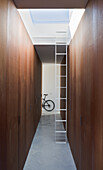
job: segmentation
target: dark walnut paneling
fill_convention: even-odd
[[[15,6],[11,0],[6,0],[2,1],[0,0],[0,170],[22,170],[34,135],[40,118],[41,112],[41,63],[37,55],[34,47],[30,39],[17,10]]]
[[[7,0],[1,1],[3,0],[0,0],[0,170],[5,169],[6,169],[6,163],[5,165],[6,159],[6,155],[5,157],[7,149],[6,144],[6,129],[7,131],[6,122],[6,57],[7,59],[6,54],[6,48],[7,44],[6,43],[7,39],[6,35],[7,31],[6,32],[7,28],[6,29],[7,25]]]
[[[102,20],[103,16],[103,0],[90,0],[86,8],[86,10],[74,37],[70,44],[69,53],[68,73],[69,73],[68,81],[70,89],[68,89],[68,103],[69,107],[68,112],[68,137],[73,155],[77,166],[77,170],[103,170],[103,112],[103,24]]]

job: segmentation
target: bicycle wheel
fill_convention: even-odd
[[[51,100],[46,100],[44,104],[44,109],[49,112],[53,110],[55,107],[55,103]]]

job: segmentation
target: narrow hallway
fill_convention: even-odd
[[[68,142],[67,144],[56,144],[55,141],[55,132],[54,134],[55,128],[55,115],[43,115],[40,120],[36,133],[35,137],[34,138],[28,155],[26,163],[24,167],[24,170],[62,170],[76,170],[74,162]]]
[[[0,0],[0,170],[103,170],[103,0],[36,0]]]

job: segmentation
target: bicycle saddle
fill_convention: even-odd
[[[43,94],[46,96],[48,96],[48,94]]]

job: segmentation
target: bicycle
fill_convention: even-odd
[[[55,103],[51,100],[46,100],[46,98],[48,95],[49,94],[44,94],[44,98],[42,98],[43,102],[42,103],[42,108],[49,112],[53,111],[55,107]]]

